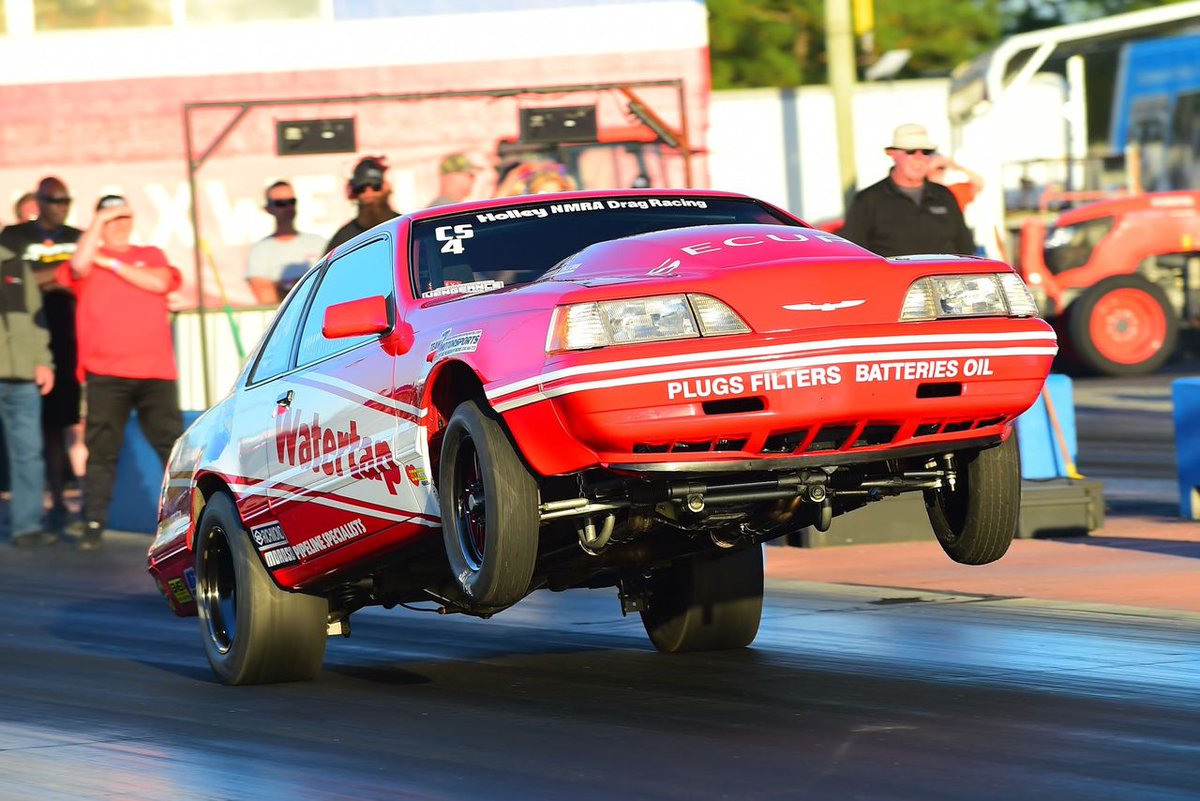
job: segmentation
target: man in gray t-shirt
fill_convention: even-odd
[[[277,305],[295,283],[324,254],[324,239],[318,235],[299,232],[295,229],[296,199],[293,188],[286,181],[278,181],[267,188],[265,209],[277,220],[274,234],[252,245],[249,252],[246,277],[257,302],[266,305]]]

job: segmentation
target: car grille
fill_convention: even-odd
[[[868,420],[857,422],[839,422],[816,427],[769,433],[757,451],[766,455],[802,455],[842,451],[881,446],[895,443],[902,427],[894,422]],[[751,438],[747,436],[739,435],[699,439],[692,439],[658,442],[639,442],[632,447],[635,454],[685,454],[744,451]],[[994,416],[989,418],[928,420],[918,423],[909,438],[914,439],[941,434],[956,433],[999,425],[1008,419],[1004,416]]]

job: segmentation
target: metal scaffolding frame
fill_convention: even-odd
[[[193,248],[197,298],[197,312],[203,363],[204,391],[206,407],[212,402],[208,362],[208,344],[204,321],[205,314],[203,268],[199,214],[196,201],[196,176],[201,167],[233,132],[253,108],[418,101],[431,99],[482,98],[497,98],[615,90],[623,92],[632,102],[638,104],[644,122],[661,137],[664,130],[677,135],[679,149],[684,159],[685,183],[690,187],[692,183],[691,156],[693,152],[687,140],[688,121],[683,79],[654,80],[552,86],[518,87],[488,90],[467,90],[262,99],[250,100],[190,102],[183,105],[190,213],[194,240]],[[680,120],[678,132],[674,131],[632,93],[636,88],[675,87],[678,99]],[[195,112],[216,109],[237,110],[234,115],[200,153],[194,140],[193,116]]]

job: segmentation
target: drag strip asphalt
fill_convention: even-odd
[[[330,641],[323,674],[313,683],[229,688],[215,683],[201,652],[196,620],[173,617],[143,570],[148,536],[117,533],[97,553],[6,550],[0,560],[0,799],[524,799],[1018,799],[1194,799],[1200,783],[1200,615],[1184,612],[771,579],[762,628],[753,647],[735,652],[667,656],[654,653],[636,617],[622,618],[613,590],[539,593],[489,621],[400,610],[364,610],[353,617],[353,637]]]

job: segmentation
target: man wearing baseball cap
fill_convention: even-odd
[[[390,206],[391,187],[386,178],[387,164],[382,156],[366,156],[357,163],[347,184],[347,197],[357,202],[358,210],[356,216],[338,230],[326,245],[326,251],[330,251],[370,228],[399,215]]]
[[[133,211],[124,197],[108,194],[99,200],[94,218],[81,237],[71,260],[59,266],[56,279],[76,292],[79,344],[78,377],[86,382],[85,442],[88,448],[87,473],[83,496],[83,524],[78,546],[88,551],[100,546],[116,480],[117,462],[131,410],[136,410],[140,429],[164,465],[183,427],[176,384],[177,377],[167,295],[181,285],[182,276],[158,247],[133,245]]]
[[[907,123],[895,128],[891,145],[884,148],[894,164],[887,177],[859,192],[851,204],[838,234],[882,256],[922,254],[972,254],[975,250],[973,238],[954,195],[944,186],[928,179],[930,163],[938,148],[923,125]]]
[[[476,176],[480,169],[464,153],[453,153],[442,159],[439,168],[439,194],[430,202],[429,206],[437,206],[465,201],[470,195],[474,187]]]

